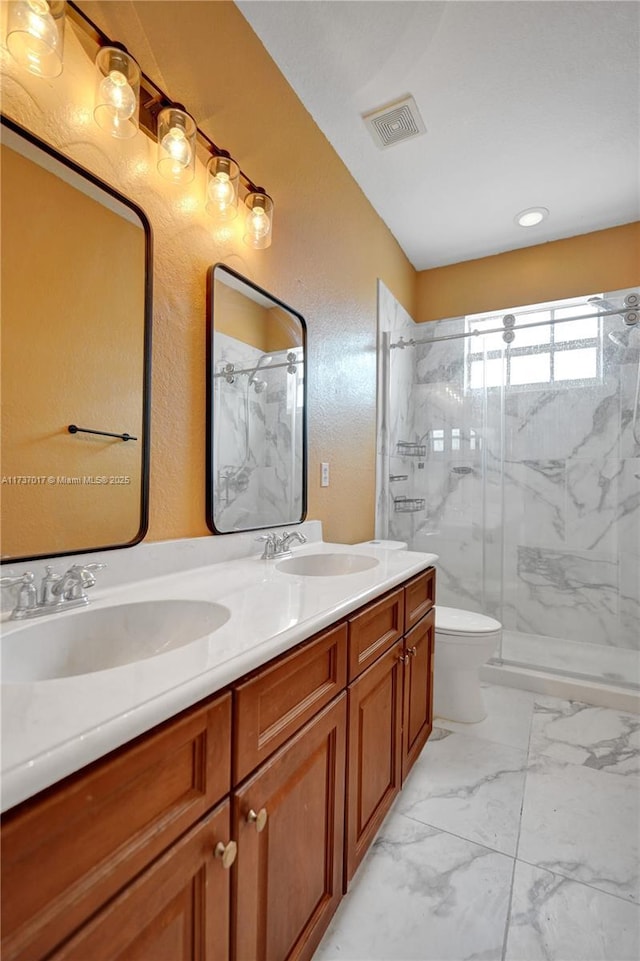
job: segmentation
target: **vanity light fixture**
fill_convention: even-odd
[[[220,154],[212,157],[209,161],[207,167],[206,209],[209,214],[220,221],[229,221],[236,218],[238,211],[238,194],[240,170],[238,165],[225,151]]]
[[[6,46],[15,61],[34,75],[45,78],[55,78],[61,74],[63,67],[63,55],[65,16],[65,0],[16,0],[8,5]]]
[[[263,188],[255,188],[246,195],[245,202],[247,210],[245,225],[244,241],[247,245],[256,249],[264,249],[270,246],[272,239],[273,213],[273,201]]]
[[[94,118],[98,126],[115,138],[126,139],[133,137],[138,131],[139,118],[140,68],[136,62],[121,45],[102,46],[97,53],[95,63],[98,74]]]
[[[158,170],[161,175],[174,183],[185,184],[189,183],[194,179],[196,154],[196,123],[181,104],[173,104],[159,111],[157,132],[158,146]]]
[[[74,0],[13,0],[8,5],[6,44],[11,56],[22,66],[37,76],[52,78],[61,74],[65,23],[66,16],[98,48],[95,60],[97,74],[94,118],[99,127],[115,138],[127,139],[135,136],[139,128],[158,142],[158,171],[170,181],[186,185],[194,179],[197,151],[208,155],[205,204],[207,212],[219,221],[231,221],[237,216],[239,195],[242,189],[246,211],[244,242],[255,249],[264,249],[271,246],[274,202],[263,187],[257,187],[225,150],[220,149],[209,136],[201,130],[183,106],[175,103],[148,77],[142,73],[138,64],[122,44],[113,41],[82,11]]]
[[[526,227],[536,226],[549,216],[549,210],[544,207],[531,207],[519,212],[514,219],[519,226]]]

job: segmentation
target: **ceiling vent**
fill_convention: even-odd
[[[374,141],[379,148],[385,149],[399,143],[426,133],[426,128],[413,97],[407,96],[362,115],[364,121]]]

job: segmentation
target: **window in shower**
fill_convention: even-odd
[[[524,389],[548,385],[564,386],[597,384],[602,378],[602,346],[601,323],[594,305],[581,298],[521,308],[509,308],[499,313],[467,315],[466,320],[466,332],[479,331],[480,337],[468,337],[465,343],[465,387],[472,390],[505,385]],[[502,338],[502,319],[508,312],[516,316],[515,340],[507,347]],[[518,330],[521,325],[535,323],[542,325]],[[497,333],[482,333],[500,328]]]

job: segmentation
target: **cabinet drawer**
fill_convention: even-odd
[[[234,785],[243,779],[346,686],[347,624],[342,624],[322,634],[303,647],[234,688]]]
[[[369,605],[349,619],[349,682],[356,677],[390,647],[404,632],[404,593],[402,587],[387,595],[380,600]]]
[[[431,568],[409,581],[405,586],[405,630],[409,630],[433,607],[435,600],[436,573],[434,568]]]
[[[47,954],[190,827],[230,789],[230,743],[231,697],[228,693],[171,721],[29,802],[4,817],[2,829],[2,961],[35,961]]]

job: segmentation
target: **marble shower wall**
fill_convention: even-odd
[[[378,279],[378,340],[377,449],[376,493],[376,538],[394,538],[389,528],[392,523],[394,498],[405,495],[407,486],[404,481],[393,479],[406,474],[405,464],[396,451],[398,442],[410,440],[413,429],[412,397],[410,386],[414,383],[416,356],[413,348],[389,348],[390,343],[397,343],[402,337],[406,342],[413,336],[416,326],[410,316],[394,297],[382,281]]]
[[[389,400],[391,406],[389,448],[394,444],[393,424],[400,422],[407,439],[425,445],[424,457],[405,457],[397,472],[407,475],[402,493],[425,500],[424,509],[399,514],[389,500],[388,526],[380,535],[408,541],[413,548],[440,554],[438,598],[444,604],[483,611],[497,617],[509,631],[640,650],[640,414],[633,425],[633,412],[637,399],[640,356],[640,328],[625,330],[619,316],[603,320],[602,379],[597,385],[465,388],[464,339],[414,347],[414,377],[394,377],[392,360]],[[419,339],[463,331],[463,318],[415,326],[409,335]],[[625,346],[614,345],[607,333],[624,330]],[[483,348],[474,341],[474,352]]]

